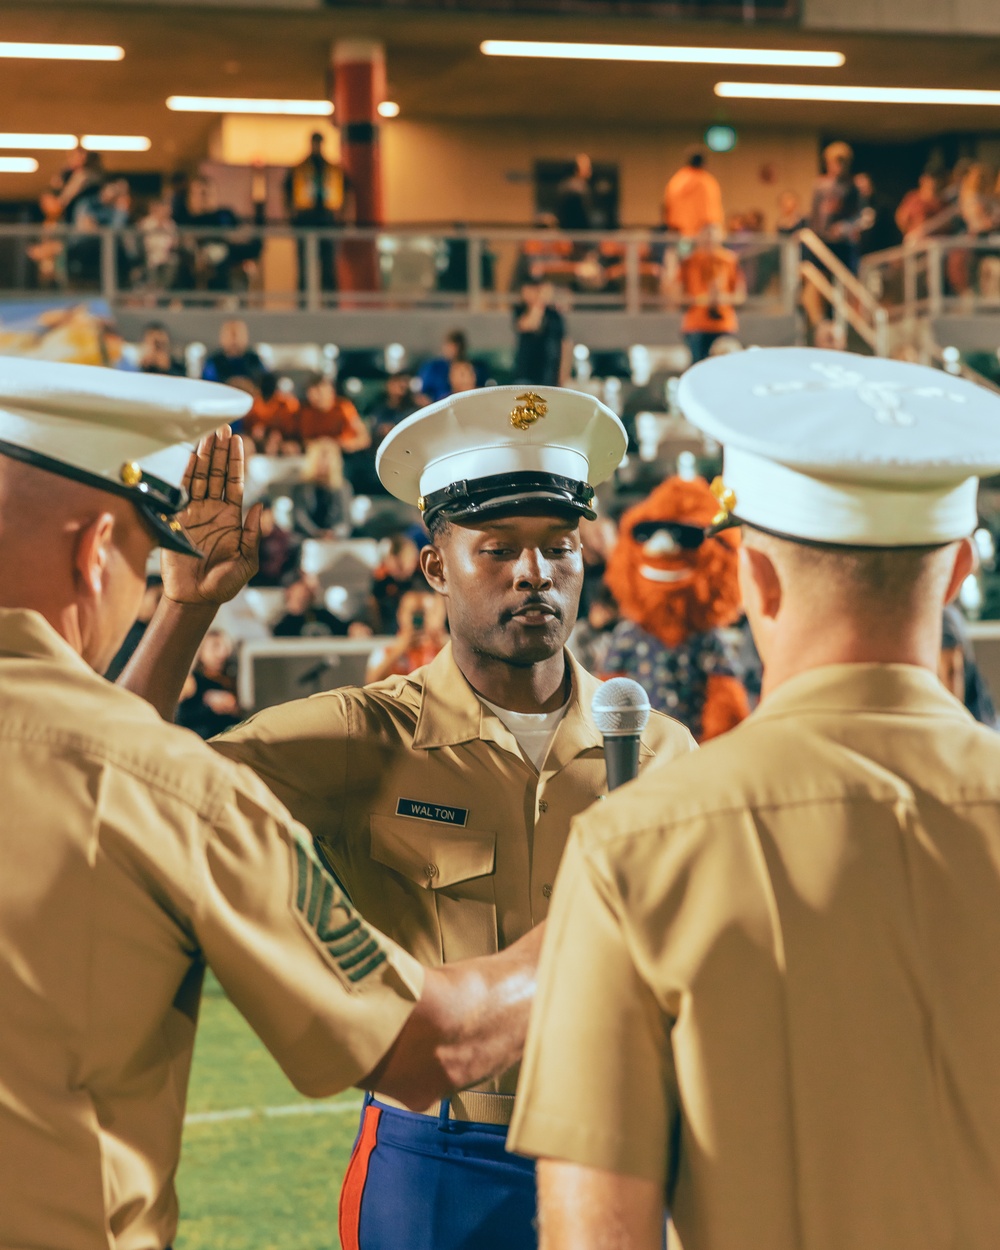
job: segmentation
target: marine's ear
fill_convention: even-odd
[[[742,595],[749,614],[773,620],[777,616],[782,600],[782,589],[778,571],[767,553],[754,545],[743,543],[739,549],[739,570]],[[751,603],[754,610],[751,614]]]
[[[74,570],[78,584],[90,598],[99,598],[103,591],[112,549],[115,527],[115,516],[109,511],[104,511],[79,530],[74,553]]]
[[[420,555],[420,567],[428,584],[437,592],[441,594],[447,594],[447,587],[443,556],[441,550],[433,543],[422,548]]]
[[[978,566],[978,555],[972,540],[964,537],[957,545],[953,567],[945,600],[946,604],[952,602],[958,594],[964,581]]]

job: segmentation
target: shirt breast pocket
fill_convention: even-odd
[[[451,962],[498,951],[497,915],[495,889],[496,834],[396,816],[371,815],[371,859],[391,871],[392,885],[384,916],[375,922],[423,963]]]

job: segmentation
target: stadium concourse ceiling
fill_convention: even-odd
[[[390,97],[399,103],[401,120],[573,122],[575,134],[588,125],[622,124],[652,129],[726,121],[738,128],[779,127],[872,139],[914,137],[949,132],[1000,132],[1000,108],[950,105],[885,105],[718,99],[712,89],[719,80],[923,87],[997,88],[1000,39],[808,33],[782,22],[754,26],[620,17],[554,16],[375,7],[318,7],[311,1],[161,4],[35,0],[23,5],[3,3],[3,40],[119,44],[125,59],[109,63],[3,60],[0,78],[0,131],[146,135],[152,142],[149,152],[115,154],[115,169],[170,170],[201,158],[216,121],[211,115],[169,112],[164,103],[171,94],[322,99],[326,92],[330,47],[336,38],[365,36],[381,40],[386,48]],[[842,69],[792,69],[745,66],[613,63],[485,57],[478,48],[485,38],[510,38],[838,50],[847,58]],[[0,198],[34,194],[60,160],[58,153],[35,153],[41,164],[37,175],[0,175]]]

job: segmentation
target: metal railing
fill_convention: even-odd
[[[803,253],[799,271],[804,286],[813,288],[830,306],[832,320],[843,328],[850,326],[876,356],[889,355],[889,320],[886,310],[871,292],[832,251],[813,230],[806,228],[799,232],[798,239]]]
[[[891,321],[915,323],[923,318],[1000,312],[1000,234],[984,236],[957,235],[944,237],[928,236],[862,257],[860,269],[861,281],[870,294],[884,306]]]
[[[550,280],[563,307],[643,313],[674,307],[665,281],[670,255],[682,256],[692,243],[658,230],[570,233],[542,229],[390,227],[328,230],[257,226],[181,228],[173,246],[134,227],[80,232],[62,226],[0,225],[0,299],[35,298],[43,294],[99,296],[114,308],[199,307],[234,309],[447,308],[476,312],[509,310],[518,300],[522,282],[530,276]],[[786,315],[794,311],[799,289],[798,242],[786,236],[734,235],[725,244],[737,253],[748,285],[747,310]]]

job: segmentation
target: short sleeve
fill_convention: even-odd
[[[238,781],[218,815],[205,825],[193,866],[191,920],[199,947],[231,999],[299,1090],[314,1096],[330,1095],[358,1082],[378,1064],[401,1031],[421,993],[424,974],[419,964],[360,917],[317,857],[309,833],[289,819],[262,784],[234,769]]]
[[[667,1184],[668,1140],[674,1119],[676,1101],[669,1028],[649,987],[640,978],[628,951],[614,894],[584,850],[577,821],[558,875],[541,960],[538,994],[532,1016],[508,1141],[510,1149],[531,1156],[552,1158]]]
[[[340,834],[340,822],[347,794],[374,784],[381,757],[375,756],[369,767],[361,754],[352,763],[352,784],[348,786],[348,759],[350,748],[350,708],[347,700],[336,693],[286,704],[260,712],[210,742],[217,752],[252,769],[298,822],[326,844],[334,845]]]

